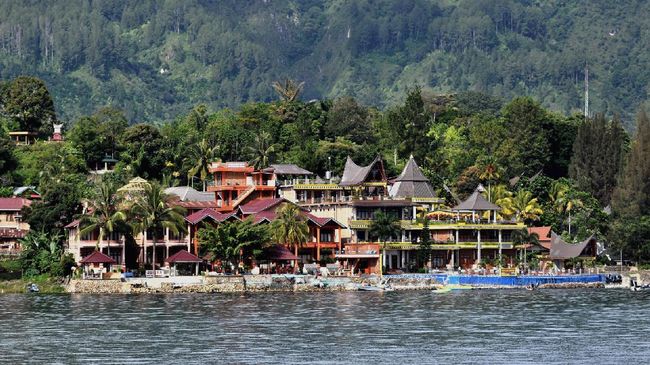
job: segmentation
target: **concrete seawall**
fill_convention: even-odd
[[[443,285],[444,281],[433,277],[411,276],[396,277],[386,276],[382,278],[376,277],[333,277],[321,278],[305,275],[246,275],[242,276],[225,276],[154,278],[135,278],[124,281],[116,280],[73,280],[65,287],[68,293],[106,294],[110,293],[119,294],[155,293],[210,293],[273,292],[315,292],[338,291],[357,291],[361,285],[370,285],[387,284],[396,290],[430,290]],[[539,283],[541,288],[597,288],[605,286],[603,282],[571,282],[548,281]],[[470,285],[478,289],[523,288],[523,286],[501,285],[485,281],[485,283],[459,283],[466,285]]]

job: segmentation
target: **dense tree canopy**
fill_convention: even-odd
[[[364,104],[384,107],[397,104],[415,81],[422,83],[423,89],[439,93],[475,90],[507,99],[521,95],[532,95],[545,106],[567,113],[581,110],[585,64],[589,64],[591,108],[621,115],[629,122],[636,108],[647,99],[646,89],[650,76],[645,70],[650,59],[642,30],[648,28],[648,2],[589,1],[589,7],[577,2],[502,0],[495,1],[361,0],[351,2],[307,0],[241,1],[50,1],[4,1],[0,6],[0,80],[27,74],[38,75],[50,85],[63,121],[74,120],[107,103],[123,108],[132,123],[172,119],[200,102],[213,109],[278,98],[273,82],[286,91],[288,78],[296,78],[283,97],[290,102],[301,88],[303,100],[353,96]],[[472,105],[483,109],[491,105],[485,99]]]

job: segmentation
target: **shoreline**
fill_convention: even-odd
[[[182,277],[146,279],[131,279],[127,281],[109,280],[72,280],[65,287],[67,293],[84,294],[145,294],[168,293],[279,293],[302,292],[326,292],[359,291],[359,287],[366,285],[374,286],[389,285],[394,291],[404,291],[433,290],[446,287],[442,282],[429,278],[418,278],[342,277],[333,277],[323,278],[305,275],[296,276],[292,275],[246,275],[242,276],[192,277]],[[562,283],[544,283],[539,285],[538,289],[605,288],[605,282],[566,282]],[[481,290],[499,289],[518,290],[526,289],[525,285],[461,285],[465,288]]]

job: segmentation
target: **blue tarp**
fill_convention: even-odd
[[[436,274],[400,274],[398,275],[385,275],[386,278],[407,279],[435,279],[438,283],[469,285],[484,286],[526,286],[532,284],[536,285],[547,284],[580,283],[592,283],[605,282],[605,275],[601,274],[579,275],[547,276],[500,276],[486,275],[482,276],[476,275],[458,275]]]

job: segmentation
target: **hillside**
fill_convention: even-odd
[[[293,1],[289,0],[227,1],[175,0],[159,1],[12,1],[0,3],[0,79],[6,80],[22,74],[32,74],[44,79],[53,95],[59,118],[68,121],[108,104],[124,109],[130,121],[170,120],[201,102],[214,110],[225,106],[236,107],[246,101],[268,101],[276,97],[270,83],[288,77],[305,82],[304,100],[352,95],[366,104],[382,107],[396,104],[414,83],[438,93],[474,90],[507,98],[517,95],[532,95],[548,108],[564,112],[581,111],[585,63],[589,65],[591,110],[622,114],[628,125],[640,104],[647,100],[650,59],[648,34],[650,2],[570,1],[459,0],[431,1]]]

